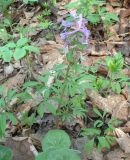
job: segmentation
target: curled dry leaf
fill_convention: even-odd
[[[125,153],[130,153],[130,136],[126,134],[120,129],[116,128],[115,131],[117,135],[118,138],[116,139],[121,149],[125,151]]]
[[[93,91],[88,91],[88,93],[87,91],[88,95],[92,101],[93,105],[94,106],[95,106],[104,111],[106,111],[111,114],[112,114],[112,116],[118,119],[123,121],[127,121],[128,117],[128,105],[129,107],[127,100],[121,95],[112,95],[111,97],[111,95],[105,98],[100,95],[97,93]]]

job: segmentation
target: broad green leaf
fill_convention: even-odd
[[[4,146],[0,145],[0,160],[12,160],[13,156],[13,154],[10,148],[8,148]]]
[[[26,50],[23,48],[16,48],[13,56],[14,56],[15,60],[19,60],[25,56],[26,54]]]
[[[42,141],[42,147],[44,152],[45,150],[45,152],[51,149],[57,149],[64,148],[68,149],[70,147],[71,143],[70,139],[68,135],[65,131],[61,130],[52,130],[48,132],[45,136]]]
[[[4,62],[10,62],[12,58],[13,54],[13,52],[12,51],[7,49],[7,51],[6,49],[3,53],[3,58]]]
[[[13,42],[9,42],[11,43],[6,44],[6,47],[11,48],[15,48],[16,46],[17,45]]]
[[[43,153],[45,152],[40,153],[36,158],[36,160],[80,160],[80,158],[76,151],[69,149],[59,148],[61,149],[49,150],[50,151]]]
[[[27,38],[20,38],[17,42],[17,44],[16,44],[18,48],[22,47],[29,42],[29,39]]]

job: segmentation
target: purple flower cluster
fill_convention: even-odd
[[[72,15],[73,21],[69,22],[71,21],[67,21],[63,20],[62,22],[62,26],[64,26],[64,30],[63,31],[60,35],[63,40],[66,40],[65,48],[66,47],[71,44],[71,41],[72,43],[74,39],[77,39],[79,43],[80,42],[82,44],[88,44],[90,33],[91,32],[87,29],[86,25],[88,22],[87,20],[82,17],[82,14],[78,15],[77,15],[76,11],[71,11],[70,13],[71,17]],[[78,35],[78,33],[82,33],[82,36]],[[75,44],[76,45],[72,46],[73,48],[77,45]]]

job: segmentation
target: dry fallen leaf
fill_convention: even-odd
[[[13,77],[9,78],[6,82],[2,84],[6,89],[7,91],[13,89],[18,89],[24,82],[26,76],[26,72],[25,71],[21,71],[18,73]]]
[[[43,64],[45,65],[44,72],[46,67],[46,70],[50,70],[53,69],[54,65],[58,64],[63,63],[64,59],[64,55],[61,55],[60,50],[63,46],[63,45],[55,43],[56,42],[50,41],[52,42],[48,42],[51,44],[44,45],[41,49],[42,58],[43,60]]]
[[[32,145],[28,142],[28,138],[26,137],[18,137],[14,138],[9,138],[6,140],[6,144],[5,144],[6,146],[11,148],[13,152],[13,160],[34,160],[35,158],[33,153],[30,149],[30,148]]]
[[[121,95],[112,95],[111,97],[111,95],[105,98],[100,95],[97,93],[93,91],[88,91],[88,93],[87,91],[88,95],[90,98],[93,104],[93,106],[95,106],[104,111],[106,111],[111,114],[112,114],[112,116],[118,119],[123,121],[127,121],[128,117],[128,105],[129,107],[127,100]]]
[[[106,155],[106,159],[109,160],[124,160],[125,157],[126,159],[126,156],[124,152],[120,149],[116,149],[112,151],[111,151]]]
[[[126,134],[120,129],[116,128],[115,131],[117,135],[118,139],[117,137],[116,139],[121,149],[125,151],[125,153],[130,153],[130,136]]]

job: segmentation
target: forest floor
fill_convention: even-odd
[[[43,117],[37,113],[43,114],[41,110],[36,111],[43,99],[42,95],[37,94],[36,89],[42,87],[38,83],[42,84],[38,78],[48,72],[52,71],[55,65],[60,64],[67,64],[65,54],[61,53],[66,43],[61,38],[60,34],[63,30],[61,24],[63,19],[66,19],[67,15],[72,11],[64,8],[71,1],[67,0],[58,1],[54,6],[48,1],[49,6],[42,6],[43,2],[39,1],[39,3],[26,4],[17,0],[9,6],[8,10],[10,10],[9,14],[13,24],[10,24],[3,14],[0,15],[1,22],[0,27],[0,35],[1,45],[12,40],[16,41],[23,35],[31,40],[29,44],[38,48],[40,52],[37,54],[29,54],[21,58],[15,57],[11,59],[8,57],[4,57],[0,59],[0,85],[4,87],[4,92],[2,96],[6,99],[6,105],[10,108],[7,110],[14,114],[18,122],[17,124],[13,124],[10,120],[7,119],[5,138],[0,141],[0,144],[4,145],[12,149],[13,153],[13,160],[34,160],[36,155],[41,149],[41,140],[48,131],[52,129],[61,129],[67,132],[71,138],[73,149],[80,151],[80,156],[82,160],[130,160],[130,114],[129,110],[130,104],[130,89],[129,84],[122,86],[117,85],[117,93],[109,93],[108,96],[103,96],[104,91],[101,94],[90,89],[86,90],[87,94],[85,101],[87,108],[87,112],[86,117],[83,118],[75,117],[70,121],[61,122],[53,112],[56,112],[52,109],[45,109]],[[113,57],[117,51],[122,53],[124,61],[124,65],[121,72],[129,78],[130,76],[130,4],[129,0],[107,0],[104,7],[109,11],[118,15],[119,19],[118,21],[109,26],[104,27],[102,22],[96,25],[91,25],[89,22],[87,26],[91,33],[89,40],[89,48],[81,53],[80,54],[82,60],[80,62],[84,68],[88,67],[93,68],[94,65],[97,64],[97,60],[104,62],[107,56]],[[88,138],[81,136],[81,129],[90,127],[93,121],[98,120],[98,116],[94,115],[93,111],[93,106],[95,106],[102,112],[108,111],[106,118],[107,123],[110,118],[114,117],[123,122],[121,125],[117,126],[112,134],[116,137],[117,143],[111,146],[109,150],[105,149],[101,153],[94,149],[90,155],[84,149],[84,145],[88,142]],[[108,71],[106,67],[102,62],[100,64],[94,74],[106,77],[108,76]],[[9,91],[15,91],[18,95],[9,100],[8,95]],[[54,77],[48,78],[48,87],[54,83]],[[44,10],[49,8],[49,13],[46,11],[42,17],[41,14]],[[58,105],[52,101],[53,106],[57,109]],[[36,82],[39,86],[35,88],[34,82]],[[37,48],[32,48],[32,53],[35,49],[37,53]],[[29,87],[27,82],[32,82]],[[0,121],[0,125],[3,125],[1,119]],[[32,99],[28,99],[30,95]],[[116,85],[114,82],[113,86]],[[2,103],[0,100],[1,105],[2,107]]]

